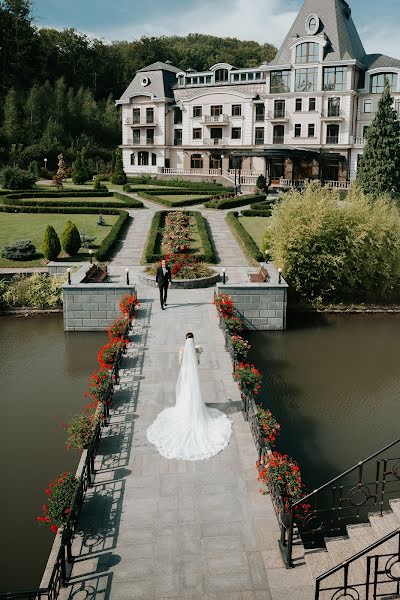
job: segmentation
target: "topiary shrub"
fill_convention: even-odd
[[[13,190],[30,189],[36,181],[36,177],[33,173],[25,172],[17,167],[7,166],[0,170],[0,184],[6,189]]]
[[[75,224],[68,220],[65,227],[62,238],[62,245],[65,252],[70,256],[75,256],[78,252],[81,246],[81,240],[79,232]]]
[[[76,158],[72,174],[72,179],[73,183],[78,184],[84,184],[88,180],[90,176],[87,163],[85,152],[84,150],[77,152]]]
[[[127,183],[123,185],[123,191],[125,192],[129,192],[131,191],[131,187],[130,184]]]
[[[15,260],[19,261],[30,260],[36,257],[36,248],[33,243],[29,240],[20,240],[5,246],[2,251],[2,257],[11,260]]]
[[[121,149],[117,149],[115,155],[115,164],[114,168],[113,173],[110,179],[111,183],[118,185],[123,185],[127,183],[127,177],[124,171],[123,166],[122,152]]]
[[[258,189],[263,190],[266,188],[266,179],[264,175],[259,175],[256,182],[256,185]]]
[[[43,244],[42,248],[44,256],[49,260],[53,261],[57,258],[61,251],[61,244],[58,236],[55,230],[52,225],[47,225],[44,237]]]

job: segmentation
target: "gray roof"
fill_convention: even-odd
[[[159,61],[156,62],[151,64],[145,67],[141,68],[138,72],[143,72],[156,71],[160,70],[167,71],[175,73],[182,72],[182,70],[170,64]]]
[[[365,51],[351,16],[351,10],[346,0],[305,0],[303,6],[277,54],[270,64],[283,65],[291,63],[291,52],[289,47],[295,37],[302,37],[307,35],[305,24],[307,17],[314,13],[318,15],[321,23],[318,33],[325,34],[329,42],[326,50],[324,62],[331,62],[343,60],[356,59],[363,63],[365,62]]]
[[[365,62],[367,69],[384,68],[400,68],[400,60],[395,58],[380,54],[372,54],[366,56],[366,60]]]
[[[151,94],[158,98],[169,98],[173,99],[174,95],[172,89],[176,82],[176,74],[182,71],[178,68],[162,62],[156,62],[139,70],[130,84],[121,96],[119,102],[128,102],[129,98],[135,95]],[[144,75],[148,75],[150,83],[144,87],[141,83],[141,80]]]

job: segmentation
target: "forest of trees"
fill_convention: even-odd
[[[203,70],[218,62],[227,62],[239,67],[254,67],[271,60],[277,51],[272,45],[197,34],[185,36],[143,37],[139,40],[107,43],[100,39],[93,39],[73,29],[56,30],[37,27],[33,21],[31,0],[0,0],[0,162],[11,162],[26,166],[32,160],[42,161],[46,155],[50,167],[55,166],[57,154],[62,151],[69,162],[77,149],[86,146],[90,157],[95,160],[109,160],[111,149],[120,141],[120,123],[119,112],[114,103],[132,79],[138,69],[157,60],[169,61],[183,69]]]

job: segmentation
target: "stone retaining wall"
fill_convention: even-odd
[[[270,275],[270,281],[267,283],[259,283],[217,284],[218,292],[230,295],[237,311],[243,315],[246,329],[267,330],[282,330],[286,329],[287,294],[288,285],[282,277],[280,284],[278,281],[278,273],[273,264],[268,264],[267,268]]]
[[[88,264],[76,272],[71,274],[71,284],[66,283],[63,287],[64,331],[102,331],[107,330],[111,323],[120,315],[119,306],[119,302],[122,296],[127,293],[135,295],[136,289],[134,285],[129,285],[116,282],[106,283],[82,283],[82,280],[85,276]]]

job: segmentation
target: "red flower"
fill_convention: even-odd
[[[54,533],[57,534],[58,530],[58,527],[57,526],[53,524],[53,525],[50,526],[50,530]]]

